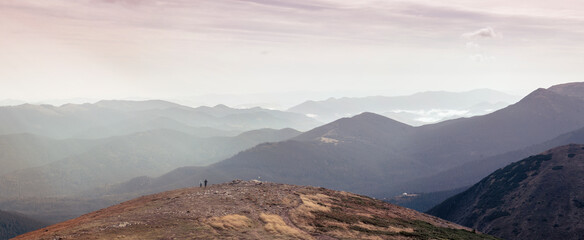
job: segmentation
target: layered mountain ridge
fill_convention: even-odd
[[[475,161],[485,161],[494,156],[527,148],[526,154],[534,154],[532,146],[544,143],[563,134],[582,128],[584,121],[584,100],[573,96],[567,96],[548,89],[538,89],[515,104],[487,115],[451,120],[440,123],[418,127],[411,127],[385,117],[371,113],[364,113],[351,118],[344,118],[314,129],[288,141],[260,145],[206,168],[183,168],[180,172],[188,175],[183,178],[170,178],[152,179],[153,182],[170,180],[170,182],[156,184],[178,187],[183,187],[199,178],[209,178],[219,182],[234,178],[250,179],[259,177],[269,181],[320,186],[349,191],[381,197],[388,197],[403,192],[415,192],[422,183],[410,187],[407,183],[419,179],[423,179]],[[451,189],[462,187],[458,178],[432,178],[444,186],[451,186]],[[464,168],[474,174],[467,174],[464,180],[485,176],[488,172]],[[490,167],[501,167],[508,163],[504,161]],[[139,192],[149,188],[146,184]],[[573,83],[580,86],[584,83]]]
[[[3,194],[0,199],[4,199],[28,197],[45,197],[69,196],[98,187],[129,180],[134,177],[143,175],[156,176],[181,166],[196,165],[202,166],[221,160],[260,143],[279,141],[297,136],[301,132],[291,129],[276,130],[270,129],[263,129],[246,132],[234,137],[199,138],[185,133],[166,129],[162,129],[97,140],[84,140],[87,146],[75,149],[69,140],[46,140],[53,146],[63,146],[63,151],[56,151],[53,161],[40,163],[46,160],[42,152],[31,156],[12,156],[22,161],[32,161],[36,166],[13,171],[0,176],[0,190]],[[9,148],[13,145],[5,145]]]
[[[50,105],[36,105],[28,104],[0,107],[0,135],[27,133],[58,139],[75,138],[96,139],[147,131],[162,128],[172,129],[203,137],[218,136],[232,136],[242,132],[262,128],[271,128],[275,129],[288,128],[307,130],[317,126],[322,123],[300,114],[259,108],[241,109],[236,109],[223,106],[193,108],[161,100],[133,101],[107,100],[98,102],[94,104],[66,104],[58,107]]]
[[[479,89],[470,91],[457,93],[449,92],[434,91],[417,93],[412,95],[387,97],[385,96],[376,96],[357,98],[332,98],[320,101],[307,101],[288,109],[288,111],[309,115],[323,122],[329,122],[344,117],[349,117],[357,115],[363,112],[372,112],[412,125],[417,126],[466,116],[483,115],[504,107],[516,102],[519,98],[514,96],[487,89]]]

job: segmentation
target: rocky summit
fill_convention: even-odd
[[[255,181],[235,181],[206,187],[185,188],[141,197],[64,222],[17,237],[16,239],[495,239],[495,238],[432,216],[370,198],[350,193],[330,190],[324,188],[279,184]]]

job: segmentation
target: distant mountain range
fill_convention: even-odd
[[[357,98],[332,98],[321,101],[307,101],[287,110],[291,112],[301,113],[319,120],[323,122],[329,122],[344,117],[350,117],[365,112],[369,112],[376,113],[413,126],[423,125],[456,118],[483,115],[505,107],[518,101],[519,97],[488,89],[481,89],[464,92],[445,92],[441,91],[417,93],[409,96],[397,96],[393,97],[381,96],[376,96]]]
[[[0,164],[4,166],[0,170],[0,200],[28,197],[62,197],[83,192],[96,187],[121,182],[141,175],[156,176],[182,166],[205,165],[222,160],[260,143],[282,141],[296,136],[301,133],[288,127],[310,128],[319,125],[317,121],[299,114],[257,108],[235,109],[223,106],[192,108],[164,101],[152,100],[148,101],[101,101],[94,104],[68,104],[58,107],[47,105],[35,105],[27,104],[0,108]],[[269,129],[270,126],[281,130]]]
[[[232,136],[245,131],[263,128],[271,128],[275,129],[288,128],[307,130],[322,124],[313,119],[300,114],[259,108],[241,109],[234,109],[223,105],[193,108],[158,100],[149,101],[101,101],[94,104],[68,104],[58,107],[47,105],[37,105],[25,104],[16,106],[0,107],[0,135],[27,133],[59,139],[76,138],[93,139],[124,135],[163,128],[179,131],[200,137],[223,136]]]
[[[130,199],[136,196],[196,185],[207,178],[212,184],[236,179],[258,179],[274,182],[318,186],[364,194],[378,198],[390,198],[404,192],[415,193],[440,191],[453,194],[459,189],[470,186],[495,169],[502,167],[521,156],[527,156],[568,141],[579,141],[584,123],[584,94],[571,89],[580,89],[584,83],[571,83],[544,89],[538,89],[514,104],[486,115],[455,119],[416,127],[373,113],[364,113],[348,118],[343,118],[302,133],[291,129],[251,131],[235,135],[243,129],[259,126],[271,126],[313,124],[314,120],[300,114],[260,109],[233,109],[223,106],[191,108],[162,101],[130,102],[104,101],[93,104],[67,105],[60,107],[25,105],[0,109],[11,114],[0,115],[0,120],[15,124],[19,118],[26,118],[15,129],[26,132],[0,136],[0,149],[5,158],[1,158],[11,170],[0,174],[0,207],[34,215],[35,211],[29,204],[45,206],[59,198],[92,200],[93,204],[68,212],[43,213],[44,219],[60,219],[64,216],[73,216],[83,210],[94,210],[108,203]],[[427,199],[437,203],[449,195],[441,194]],[[96,116],[110,116],[97,122],[91,120]],[[77,122],[62,132],[54,129],[65,129],[69,122]]]
[[[553,86],[546,90],[540,89],[527,96],[532,99],[530,106],[525,107],[540,112],[538,116],[536,111],[534,114],[538,119],[545,118],[555,120],[558,125],[554,126],[552,124],[540,127],[546,131],[554,131],[559,130],[560,135],[554,138],[535,144],[525,147],[520,147],[515,150],[502,153],[468,162],[453,168],[443,171],[432,176],[418,179],[401,184],[400,189],[411,192],[428,192],[441,191],[470,186],[497,169],[517,160],[539,153],[551,148],[572,143],[584,143],[584,127],[579,128],[569,131],[567,126],[576,126],[579,124],[568,123],[570,118],[575,119],[584,116],[584,112],[579,105],[579,100],[584,100],[584,91],[578,91],[583,90],[584,84],[580,83],[573,83]],[[517,134],[530,135],[541,130],[526,130]],[[536,120],[532,119],[526,119],[525,124],[533,124]],[[504,135],[504,140],[508,137]],[[549,109],[555,109],[550,112]]]
[[[579,98],[551,89],[537,89],[516,104],[490,114],[454,120],[418,127],[412,127],[376,114],[366,113],[350,118],[341,119],[314,129],[287,141],[259,145],[208,167],[183,167],[157,178],[139,178],[107,189],[97,190],[96,193],[131,196],[190,186],[205,178],[213,182],[223,182],[233,178],[250,179],[260,179],[269,181],[318,186],[360,193],[387,199],[403,192],[416,192],[423,190],[433,192],[441,189],[428,189],[422,186],[441,186],[442,191],[451,190],[473,184],[472,179],[479,179],[490,173],[482,169],[470,170],[473,164],[480,163],[490,169],[504,166],[513,160],[492,161],[494,157],[509,152],[510,156],[516,156],[513,152],[528,154],[554,142],[561,143],[565,133],[576,131],[584,126],[584,101]],[[453,171],[465,165],[470,173]],[[451,173],[441,178],[431,178],[445,172]],[[577,86],[584,83],[572,83]]]
[[[157,186],[187,186],[198,178],[211,178],[215,183],[233,178],[247,179],[260,177],[269,181],[322,186],[382,197],[387,197],[402,192],[411,192],[402,184],[436,174],[471,162],[484,160],[497,155],[543,143],[560,135],[581,128],[584,124],[584,100],[575,97],[564,95],[560,92],[543,89],[539,89],[530,94],[517,103],[488,115],[447,121],[440,123],[418,127],[412,127],[379,115],[366,113],[350,118],[341,119],[326,125],[316,128],[288,141],[260,145],[206,168],[185,168],[168,174],[185,174],[174,178],[161,177],[153,182],[174,180],[178,182],[156,183]],[[451,188],[462,187],[457,185]]]
[[[427,213],[506,239],[528,240],[547,239],[581,239],[584,234],[584,225],[581,214],[584,207],[584,180],[582,176],[584,172],[584,145],[572,144],[552,149],[511,164],[494,172],[467,190],[445,201],[432,209]]]
[[[13,170],[0,176],[0,199],[19,197],[47,197],[64,196],[81,192],[97,187],[128,180],[134,177],[143,175],[156,176],[181,166],[194,165],[206,165],[226,158],[260,143],[280,141],[297,136],[301,133],[292,129],[284,129],[280,130],[264,129],[246,132],[234,137],[222,137],[200,138],[177,131],[161,129],[105,139],[76,141],[68,140],[53,140],[32,135],[17,135],[3,136],[4,142],[0,143],[0,147],[8,149],[7,153],[12,155],[0,159],[7,166],[20,167],[24,164],[34,165],[28,168]],[[14,150],[14,146],[28,146],[27,148]],[[13,162],[22,162],[17,166]],[[28,142],[36,144],[31,146]],[[21,141],[27,141],[26,145]]]

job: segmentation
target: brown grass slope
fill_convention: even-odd
[[[584,177],[584,145],[571,144],[556,148],[511,164],[506,167],[496,171],[466,191],[451,198],[430,210],[428,213],[506,239],[527,239],[531,240],[544,239],[584,239]]]
[[[19,236],[15,239],[496,239],[489,236],[471,232],[467,228],[418,212],[354,194],[319,188],[251,181],[247,182],[237,180],[232,182],[203,188],[187,188],[142,197],[85,215],[75,219]]]

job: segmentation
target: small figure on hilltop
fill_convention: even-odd
[[[208,183],[207,179],[205,179],[204,182],[205,189],[207,187],[207,183]]]
[[[199,186],[202,187],[203,187],[203,185],[202,181],[199,181]]]

